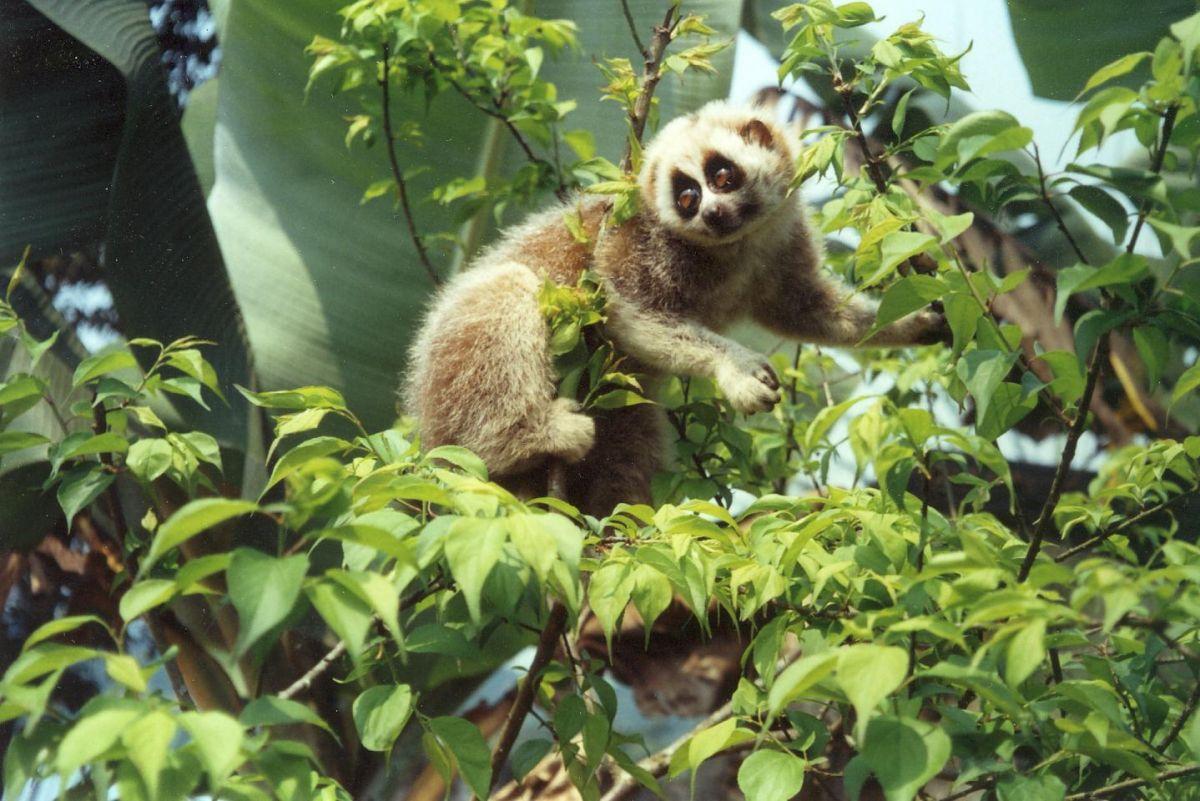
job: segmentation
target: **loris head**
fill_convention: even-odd
[[[697,244],[713,246],[737,241],[767,221],[788,201],[790,180],[793,174],[793,156],[785,134],[759,109],[740,108],[720,101],[708,104],[692,114],[673,120],[658,133],[645,152],[640,178],[643,200],[670,231]]]

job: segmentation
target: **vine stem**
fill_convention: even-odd
[[[381,92],[382,114],[382,125],[387,145],[386,149],[397,194],[410,238],[414,245],[421,263],[434,285],[438,286],[442,283],[440,275],[431,260],[422,238],[417,230],[411,207],[407,184],[399,165],[395,147],[395,139],[391,119],[390,105],[389,74],[390,44],[385,41],[381,44],[382,73],[379,82]]]

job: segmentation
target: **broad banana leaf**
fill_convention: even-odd
[[[1168,33],[1169,25],[1195,12],[1195,0],[1147,0],[1135,4],[1120,0],[1008,0],[1008,9],[1015,40],[1035,95],[1047,98],[1068,101],[1075,98],[1095,71],[1123,55],[1138,51],[1153,51],[1159,39]],[[1144,68],[1125,77],[1123,82],[1136,87],[1148,74],[1148,68]]]
[[[157,40],[142,0],[0,0],[0,49],[7,57],[0,109],[0,265],[13,265],[26,243],[34,245],[33,256],[101,243],[105,270],[123,329],[130,334],[168,341],[190,333],[220,343],[209,355],[225,383],[252,383],[250,360],[238,311],[192,164],[178,123],[178,111],[167,90]],[[246,412],[216,405],[210,414],[187,412],[187,420],[240,447],[246,435]]]
[[[395,394],[408,342],[433,287],[415,255],[401,219],[384,201],[359,205],[364,188],[389,174],[383,147],[346,149],[344,117],[357,111],[354,99],[321,84],[303,101],[310,59],[303,51],[315,34],[336,38],[340,24],[336,4],[321,0],[230,0],[222,5],[223,49],[213,149],[215,179],[208,206],[247,327],[259,377],[269,389],[319,382],[342,388],[352,406],[372,426],[387,425],[395,414]],[[535,14],[575,19],[581,28],[581,50],[546,63],[542,74],[558,84],[559,96],[581,101],[568,126],[592,130],[600,153],[614,159],[622,152],[625,125],[618,107],[597,102],[601,78],[591,59],[622,54],[640,64],[618,0],[549,0],[535,4]],[[418,198],[449,177],[475,175],[483,154],[488,119],[456,98],[441,97],[426,110],[423,97],[393,97],[394,117],[419,117],[427,134],[422,146],[399,153],[405,169],[426,165],[433,171],[412,178],[412,190]],[[682,85],[670,76],[659,86],[662,119],[727,93],[732,49],[720,56],[718,77],[699,76]],[[687,10],[709,14],[712,26],[731,39],[740,21],[741,2],[701,0],[687,3]],[[667,7],[659,0],[631,2],[644,39]],[[415,209],[419,229],[428,232],[448,229],[446,212],[429,202]],[[207,139],[202,132],[191,139],[202,148]],[[499,163],[514,163],[506,150]]]

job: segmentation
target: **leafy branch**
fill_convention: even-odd
[[[390,43],[386,40],[381,43],[381,75],[379,79],[382,109],[381,122],[386,142],[386,149],[397,196],[410,238],[417,252],[418,258],[426,272],[435,286],[440,285],[442,280],[430,258],[422,238],[417,229],[409,197],[407,182],[399,165],[395,145],[395,136],[392,124],[390,105],[389,67]]]

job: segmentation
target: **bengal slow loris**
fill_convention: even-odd
[[[747,317],[782,335],[801,341],[842,346],[860,344],[875,322],[876,305],[823,272],[821,242],[810,226],[799,192],[789,191],[795,154],[787,133],[761,111],[714,102],[665,126],[646,149],[640,174],[641,210],[628,221],[601,231],[609,206],[604,198],[586,196],[569,204],[578,208],[589,243],[580,243],[566,227],[563,206],[537,214],[508,232],[440,291],[412,348],[405,392],[406,407],[418,418],[423,446],[458,444],[477,452],[498,482],[526,492],[544,492],[548,461],[567,462],[567,498],[589,514],[605,515],[619,502],[649,502],[650,477],[662,466],[666,449],[665,416],[660,407],[646,404],[616,410],[584,413],[572,399],[556,398],[556,376],[548,346],[548,329],[536,297],[545,278],[572,286],[587,268],[602,276],[608,294],[606,332],[643,373],[710,377],[736,410],[747,414],[768,409],[779,400],[779,383],[764,357],[716,332]],[[865,344],[893,346],[931,342],[944,335],[944,318],[922,310],[877,331]]]

